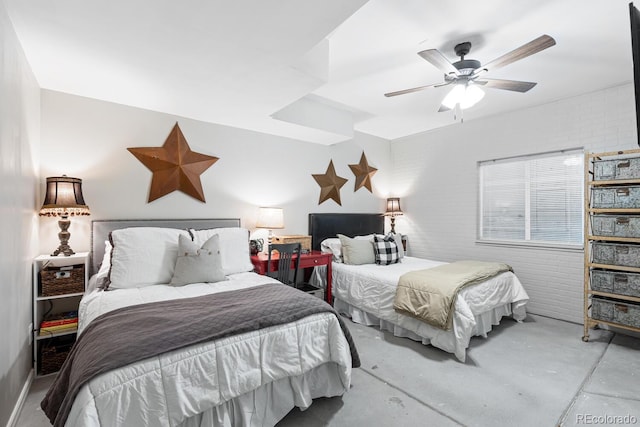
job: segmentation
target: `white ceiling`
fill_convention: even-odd
[[[445,87],[389,98],[384,93],[443,81],[443,73],[417,55],[418,50],[437,48],[454,62],[453,45],[470,40],[474,46],[467,58],[488,62],[544,34],[554,37],[558,45],[490,73],[487,77],[538,82],[537,86],[525,94],[488,88],[484,100],[464,113],[465,121],[550,102],[632,81],[628,0],[304,0],[139,0],[115,0],[99,2],[83,0],[3,0],[40,86],[47,89],[328,145],[351,138],[354,130],[391,140],[455,123],[453,112],[436,112],[449,88]]]

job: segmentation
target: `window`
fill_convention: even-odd
[[[572,150],[514,158],[479,162],[480,204],[479,238],[483,241],[498,241],[555,245],[562,244],[582,244],[583,236],[583,194],[584,156],[581,150]]]

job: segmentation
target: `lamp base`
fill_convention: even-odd
[[[395,217],[393,214],[390,219],[391,231],[391,233],[395,233]]]
[[[61,231],[58,234],[60,242],[59,246],[50,256],[57,256],[61,254],[65,256],[69,256],[75,254],[75,253],[68,244],[68,241],[70,237],[70,233],[68,229],[70,225],[70,220],[64,218],[57,221]]]

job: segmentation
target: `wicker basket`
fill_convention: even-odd
[[[45,375],[59,371],[70,352],[73,343],[68,344],[52,345],[43,347],[40,356],[40,375]]]
[[[277,244],[301,243],[301,249],[304,251],[311,251],[311,236],[307,235],[283,235],[281,236],[273,236],[272,243]]]
[[[62,267],[46,267],[40,271],[41,296],[51,296],[74,293],[79,293],[84,292],[84,285],[85,277],[84,270],[84,265],[77,265]]]

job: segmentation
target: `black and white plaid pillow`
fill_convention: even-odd
[[[396,263],[400,261],[398,250],[398,246],[392,237],[388,236],[381,238],[377,236],[374,236],[374,248],[376,264],[385,265]]]

